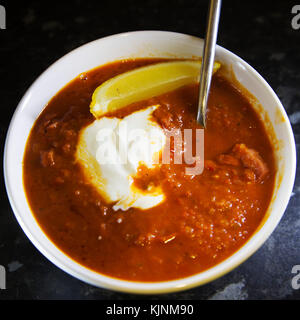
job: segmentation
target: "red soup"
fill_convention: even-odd
[[[116,62],[97,68],[77,77],[54,96],[37,119],[31,131],[25,150],[23,176],[27,198],[33,213],[40,226],[56,246],[77,262],[99,273],[122,279],[138,281],[162,281],[181,278],[201,272],[219,263],[237,251],[253,234],[264,217],[270,202],[274,186],[275,166],[273,149],[263,124],[250,102],[235,86],[218,73],[214,75],[208,104],[207,125],[204,135],[204,169],[201,175],[185,175],[186,164],[163,164],[153,171],[141,165],[134,182],[137,188],[144,188],[150,183],[160,185],[165,195],[165,200],[157,206],[144,210],[130,208],[125,211],[113,209],[113,203],[107,203],[92,184],[85,177],[82,167],[75,158],[79,132],[94,121],[89,109],[92,94],[101,83],[123,72],[149,64],[160,62],[154,59],[137,59]],[[153,113],[153,117],[163,130],[177,129],[182,130],[200,128],[196,121],[198,85],[192,84],[153,98],[133,104],[112,113],[108,116],[122,118],[133,112],[154,104],[159,106]]]

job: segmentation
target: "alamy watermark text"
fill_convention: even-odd
[[[6,289],[6,271],[4,266],[0,265],[0,290],[2,290]]]
[[[4,6],[0,5],[0,29],[6,29],[6,11]]]
[[[294,15],[291,21],[291,25],[294,30],[299,30],[300,28],[300,4],[298,5],[294,5],[292,8],[291,13],[294,14]]]

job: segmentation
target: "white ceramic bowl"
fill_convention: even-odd
[[[30,209],[25,196],[22,178],[22,163],[26,140],[33,125],[40,112],[51,98],[65,85],[79,74],[108,62],[130,57],[176,57],[189,58],[201,55],[203,46],[203,40],[187,35],[169,32],[157,31],[140,31],[115,35],[94,41],[79,48],[66,55],[51,66],[38,78],[28,90],[20,102],[15,112],[8,131],[4,155],[4,169],[6,186],[10,202],[16,217],[23,230],[35,246],[53,263],[70,274],[88,283],[98,286],[120,291],[152,294],[178,291],[206,283],[221,276],[236,267],[245,260],[261,246],[275,228],[286,209],[293,187],[296,167],[296,156],[294,139],[289,120],[283,107],[278,98],[265,80],[250,66],[240,58],[222,47],[218,46],[216,50],[216,59],[226,65],[232,67],[238,81],[254,95],[263,107],[273,127],[277,141],[276,154],[278,170],[273,198],[266,217],[256,233],[237,252],[221,263],[201,273],[180,280],[150,283],[124,281],[99,274],[88,269],[72,260],[53,244],[46,236],[36,221]]]

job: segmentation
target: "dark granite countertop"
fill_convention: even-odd
[[[0,1],[6,7],[7,21],[7,30],[0,30],[0,79],[1,107],[0,126],[1,152],[3,153],[5,137],[10,120],[19,101],[32,82],[52,63],[71,50],[87,42],[109,35],[127,31],[142,30],[165,30],[185,33],[203,37],[205,32],[207,5],[208,1],[171,0],[165,1],[156,0],[90,1],[77,0],[73,1],[22,1]],[[241,57],[253,66],[269,83],[281,100],[289,116],[294,131],[298,154],[300,149],[300,30],[294,30],[291,25],[293,1],[231,1],[223,1],[218,43]],[[184,292],[159,296],[146,296],[150,299],[300,299],[300,290],[294,290],[291,285],[292,267],[300,264],[300,173],[298,169],[294,190],[287,209],[280,223],[265,244],[251,257],[235,270],[209,284]],[[16,221],[8,201],[1,171],[0,200],[0,264],[7,268],[7,290],[0,290],[0,299],[131,299],[139,296],[118,293],[88,285],[70,276],[51,263],[33,246]]]

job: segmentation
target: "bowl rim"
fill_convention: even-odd
[[[11,177],[8,176],[8,168],[10,165],[7,159],[10,151],[10,140],[12,132],[15,128],[15,121],[28,97],[32,92],[36,83],[51,69],[68,57],[78,51],[88,47],[110,39],[118,39],[118,37],[133,37],[138,34],[144,34],[145,36],[162,35],[168,37],[187,37],[202,41],[203,39],[186,34],[168,31],[150,30],[126,32],[112,35],[89,42],[71,51],[63,56],[48,67],[32,84],[26,91],[15,110],[8,129],[5,142],[3,167],[4,171],[4,179],[9,201],[15,216],[22,229],[26,235],[38,250],[49,260],[61,269],[74,277],[92,285],[112,290],[130,293],[147,294],[170,293],[189,289],[212,281],[231,271],[247,259],[260,248],[274,230],[282,217],[288,204],[294,183],[296,171],[296,150],[294,137],[290,122],[285,110],[276,94],[267,82],[257,71],[241,58],[230,51],[218,45],[216,50],[223,52],[242,64],[248,70],[264,85],[265,90],[268,90],[284,118],[289,139],[288,144],[291,154],[291,162],[289,162],[289,182],[284,199],[281,204],[280,212],[271,220],[269,217],[265,220],[262,227],[251,236],[245,244],[229,257],[216,265],[208,269],[194,275],[174,280],[158,282],[138,282],[119,279],[95,272],[75,261],[60,249],[51,241],[37,222],[38,226],[46,236],[49,242],[62,252],[65,257],[68,261],[62,261],[50,253],[44,245],[35,236],[25,222],[16,205],[16,199],[12,187]],[[236,259],[236,253],[240,252],[244,249],[240,255],[239,259]],[[34,215],[27,200],[28,207],[35,220]]]

